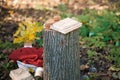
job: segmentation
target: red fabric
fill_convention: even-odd
[[[18,60],[24,62],[22,63],[31,64],[39,67],[43,67],[43,55],[42,57],[43,53],[43,48],[20,48],[18,49],[13,51],[9,56],[9,58],[15,61],[16,62]]]

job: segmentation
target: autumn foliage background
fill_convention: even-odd
[[[44,24],[47,19],[51,18],[56,15],[60,15],[62,18],[70,17],[75,19],[83,23],[83,25],[80,29],[80,59],[81,64],[80,66],[81,76],[81,80],[119,80],[120,78],[120,57],[119,59],[120,54],[119,49],[120,51],[120,36],[119,38],[120,31],[120,27],[119,29],[120,23],[120,8],[119,10],[120,4],[120,0],[0,0],[0,73],[0,79],[3,80],[10,80],[9,76],[9,72],[13,69],[17,68],[17,66],[13,61],[9,60],[8,56],[10,55],[12,51],[18,48],[23,47],[23,43],[19,44],[13,44],[14,39],[13,35],[14,35],[19,26],[19,23],[23,22],[29,18],[32,19],[33,22],[37,23],[41,26]],[[37,33],[37,37],[39,36],[40,38],[34,41],[33,45],[34,47],[38,47],[42,46],[42,41],[43,43],[42,37],[43,37],[41,33]]]

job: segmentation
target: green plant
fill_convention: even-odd
[[[104,42],[103,42],[99,36],[97,37],[91,38],[94,40],[92,41],[91,39],[91,45],[95,45],[92,47],[96,48],[99,47],[97,48],[101,48],[100,49],[105,47],[106,46]]]
[[[3,59],[7,58],[7,55],[1,54],[0,55],[0,60],[5,60]]]
[[[108,60],[111,62],[112,66],[114,66],[118,68],[119,66],[120,68],[120,51],[119,53],[120,47],[120,35],[119,37],[120,31],[120,19],[118,14],[115,14],[119,12],[115,10],[112,11],[108,10],[96,11],[98,10],[92,10],[86,9],[88,10],[84,11],[82,15],[78,15],[76,16],[81,23],[82,21],[82,27],[80,27],[80,43],[82,46],[83,47],[88,49],[87,53],[89,60],[90,58],[89,63],[92,64],[95,62],[91,61],[91,57],[97,56],[98,58],[99,56],[96,55],[96,52],[105,53],[107,52],[107,54],[105,54]],[[100,51],[102,50],[106,49],[105,48],[109,49],[109,51]]]
[[[4,63],[6,62],[2,63],[1,67],[2,69],[3,70],[9,72],[10,70],[15,68],[15,63],[12,61],[7,61],[9,62]]]
[[[23,45],[21,44],[14,44],[11,42],[3,42],[1,39],[0,41],[0,45],[1,43],[0,48],[1,50],[6,49],[11,49],[15,48],[20,47]]]
[[[1,39],[0,41],[0,49],[8,49],[13,47],[12,43],[10,42],[3,42]]]
[[[114,65],[116,66],[114,67],[120,67],[120,50],[119,52],[120,48],[118,47],[112,47],[110,50],[110,55],[109,56],[111,60],[112,60]]]
[[[66,18],[67,17],[71,17],[69,18],[76,16],[72,13],[69,13],[68,10],[69,10],[67,5],[65,4],[59,4],[57,8],[61,13],[62,14],[60,14],[62,19]]]
[[[74,14],[68,13],[62,12],[64,13],[61,13],[62,20],[63,19],[68,17],[72,18],[70,17],[74,17]]]
[[[98,48],[101,49],[105,47],[106,45],[106,44],[103,40],[103,36],[100,34],[96,36],[86,37],[82,38],[80,42],[80,43],[83,42],[85,43],[83,45],[88,48],[93,48],[94,49]]]
[[[88,75],[90,76],[90,80],[96,80],[99,75],[96,73],[92,73]]]
[[[77,19],[83,23],[83,25],[80,29],[80,36],[83,36],[81,37],[86,38],[87,36],[88,40],[89,40],[89,39],[97,37],[96,41],[105,42],[107,44],[111,44],[117,46],[119,46],[120,44],[120,35],[119,37],[120,31],[120,22],[119,22],[120,20],[118,16],[117,14],[116,16],[116,12],[107,10],[100,11],[94,10],[88,10],[88,9],[81,15],[75,17],[79,18]]]
[[[37,44],[39,47],[44,45],[43,44],[42,32],[39,32],[35,35],[39,38],[36,39]]]
[[[68,7],[64,4],[59,4],[57,9],[62,12],[66,12],[68,9]]]
[[[97,56],[97,53],[95,51],[89,50],[88,49],[87,54],[89,58]]]

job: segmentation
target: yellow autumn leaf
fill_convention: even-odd
[[[20,28],[24,25],[21,23],[18,24],[19,28]]]
[[[15,37],[19,35],[20,31],[20,30],[19,28],[13,36]]]
[[[112,66],[108,69],[111,71],[120,71],[120,68],[114,67],[116,66]]]
[[[16,38],[14,38],[14,43],[26,42],[30,42],[35,40],[37,38],[36,35],[37,32],[41,32],[43,28],[43,26],[38,26],[40,25],[36,22],[32,22],[32,21],[30,18],[28,21],[24,21],[18,24],[19,25],[18,29],[14,35],[14,37],[18,37]]]
[[[14,12],[15,11],[11,10],[7,12],[11,15],[15,14],[14,13]]]
[[[19,38],[14,38],[13,44],[14,43],[19,43],[23,41],[23,38],[21,37],[17,37]]]
[[[34,40],[36,35],[32,34],[29,35],[29,39],[30,41]]]

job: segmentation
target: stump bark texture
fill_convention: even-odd
[[[67,34],[62,34],[56,31],[52,30],[47,30],[49,31],[44,30],[43,33],[44,37],[43,35],[44,43],[44,57],[43,55],[44,61],[44,80],[80,80],[80,61],[79,63],[80,59],[79,46],[79,29],[78,29],[76,30],[75,30]]]

